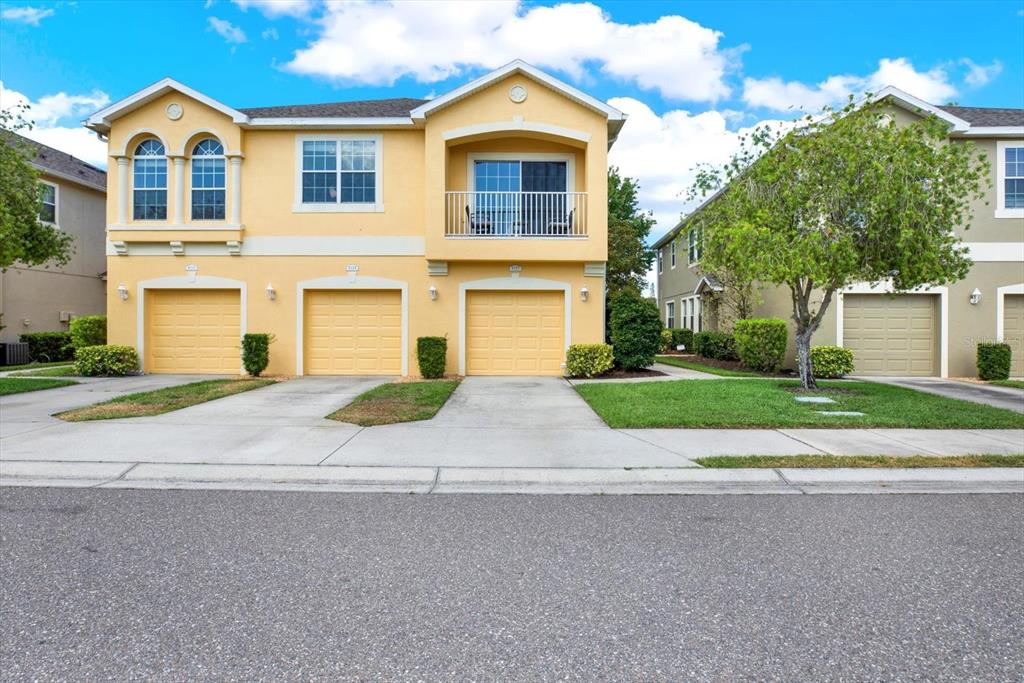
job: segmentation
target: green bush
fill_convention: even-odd
[[[20,341],[28,344],[30,357],[33,362],[50,362],[72,360],[74,353],[70,332],[38,332],[20,334]]]
[[[690,329],[676,329],[672,330],[673,334],[673,349],[681,345],[685,348],[686,351],[692,351],[694,343],[693,344],[694,332]]]
[[[776,373],[781,369],[785,355],[788,328],[785,320],[774,318],[739,319],[734,326],[734,335],[737,353],[742,364],[759,372]]]
[[[139,364],[138,355],[133,347],[117,345],[99,345],[77,348],[75,355],[75,373],[84,376],[96,376],[100,375],[121,376],[137,371]]]
[[[93,316],[84,316],[72,319],[70,323],[70,334],[72,346],[76,349],[81,347],[103,345],[107,344],[107,318],[103,314]]]
[[[674,350],[674,337],[672,329],[665,328],[661,330],[660,337],[661,351],[665,352]]]
[[[242,338],[242,362],[246,372],[253,377],[259,377],[269,364],[269,346],[274,340],[274,335],[266,333],[245,333]]]
[[[573,377],[592,377],[603,374],[612,369],[614,362],[613,346],[605,344],[573,344],[568,347],[566,364],[568,376]]]
[[[418,337],[417,342],[417,358],[421,376],[426,379],[435,379],[443,377],[446,364],[447,342],[446,337]]]
[[[978,377],[985,381],[1006,380],[1009,376],[1011,365],[1011,347],[1004,343],[977,343],[977,363]]]
[[[661,335],[662,325],[656,304],[652,301],[644,299],[635,291],[627,289],[616,294],[611,303],[611,337],[613,348],[613,354],[616,365],[627,370],[641,369],[652,365],[661,346]]]
[[[811,348],[810,353],[813,374],[817,378],[839,378],[854,371],[854,356],[852,351],[846,348],[835,346],[819,346]]]
[[[693,334],[693,348],[696,354],[711,359],[732,361],[739,360],[735,340],[732,334],[714,331],[704,331]]]

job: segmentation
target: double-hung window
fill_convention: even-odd
[[[675,301],[667,301],[666,304],[666,311],[665,326],[670,329],[675,327],[676,323],[675,316]]]
[[[656,257],[657,255],[657,267],[658,273],[663,273],[663,248],[657,250]]]
[[[692,229],[688,231],[688,264],[691,265],[698,263],[700,257],[701,241],[700,229]]]
[[[40,182],[39,187],[41,202],[41,206],[39,216],[39,220],[46,223],[57,224],[57,186],[46,182]]]
[[[167,161],[163,144],[156,139],[146,139],[135,148],[133,163],[133,220],[167,220]]]
[[[1013,218],[1024,217],[1024,145],[1018,142],[1010,143],[998,142],[997,147],[997,197],[996,218]]]
[[[225,216],[225,164],[224,151],[220,142],[214,139],[204,139],[193,147],[191,163],[191,220],[223,220]]]
[[[676,266],[676,259],[677,253],[676,240],[672,239],[670,243],[670,265],[673,270]]]
[[[380,136],[347,137],[343,136],[305,136],[299,138],[299,156],[300,170],[297,211],[382,211],[381,182],[381,150],[382,142]]]

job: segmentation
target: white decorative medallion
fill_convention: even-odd
[[[521,85],[515,85],[510,88],[509,95],[510,99],[515,103],[521,103],[525,101],[527,97],[527,91],[525,87]]]
[[[166,112],[167,117],[171,120],[178,120],[182,117],[183,113],[183,109],[181,104],[177,103],[171,103],[166,106]]]

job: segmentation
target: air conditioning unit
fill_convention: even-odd
[[[59,316],[59,322],[64,323],[69,323],[72,317],[73,313],[69,311],[60,311]]]

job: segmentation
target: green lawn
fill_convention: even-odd
[[[922,456],[899,457],[895,456],[858,456],[804,455],[802,456],[720,456],[696,459],[697,463],[708,468],[932,468],[965,467],[979,468],[992,467],[1024,467],[1024,455],[979,455],[934,457]]]
[[[5,378],[0,378],[0,396],[4,396],[14,394],[62,387],[77,384],[77,382],[68,380],[46,379],[22,378]]]
[[[330,419],[365,426],[379,425],[431,419],[443,405],[458,385],[458,380],[436,380],[385,384],[370,390],[355,398],[352,403],[326,417]]]
[[[74,361],[61,361],[38,363],[35,362],[27,364],[4,366],[0,366],[0,372],[14,371],[19,370],[28,370],[37,368],[41,368],[57,366],[71,365]]]
[[[704,372],[711,374],[728,377],[756,377],[761,376],[754,372],[725,369],[703,364],[694,360],[684,359],[677,356],[657,356],[656,360],[661,363],[687,369]]]
[[[60,413],[55,416],[67,421],[86,421],[157,415],[235,394],[259,388],[274,383],[272,379],[219,379],[202,381],[173,387],[127,395],[89,406]],[[43,380],[19,380],[23,381],[45,381]]]
[[[15,377],[60,377],[75,376],[75,370],[74,366],[58,366],[12,373],[10,376]]]
[[[994,385],[1019,389],[1024,389],[1024,380],[996,380],[989,383]]]
[[[574,388],[612,428],[690,427],[699,428],[853,427],[929,428],[1024,428],[1024,415],[984,405],[940,397],[900,387],[864,382],[819,382],[822,389],[813,395],[832,397],[837,403],[825,405],[798,403],[792,390],[800,385],[794,381],[738,379],[729,381],[713,380],[684,380],[664,382],[580,384]],[[817,410],[864,412],[864,416],[830,416],[818,414]]]

